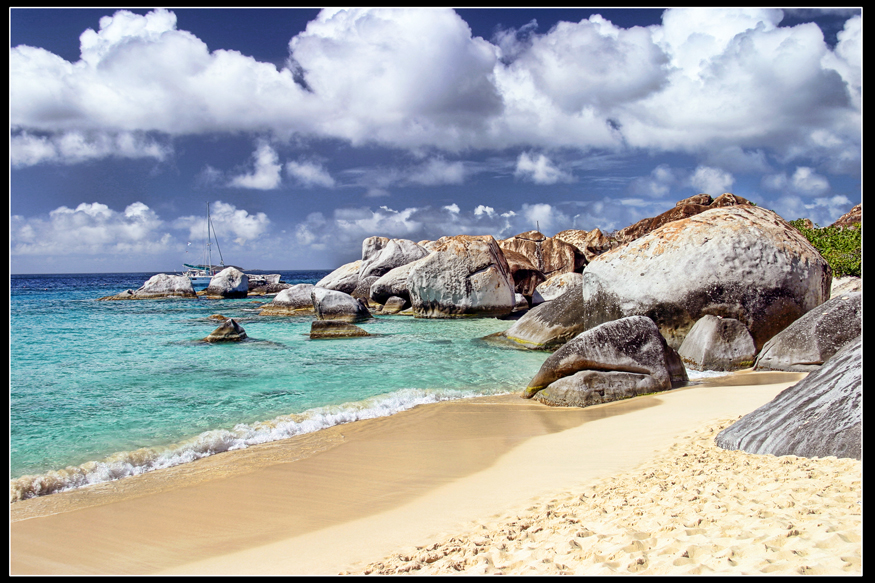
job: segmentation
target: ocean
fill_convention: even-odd
[[[501,348],[480,340],[483,336],[507,329],[513,322],[489,318],[440,320],[384,315],[359,325],[374,336],[349,339],[309,340],[310,317],[258,316],[259,307],[273,298],[257,297],[233,300],[179,299],[100,302],[95,299],[140,287],[153,273],[119,274],[10,275],[10,500],[14,501],[118,479],[184,463],[210,455],[316,431],[333,425],[396,413],[423,403],[521,391],[549,354]],[[250,338],[240,343],[210,344],[201,340],[219,325],[208,317],[214,313],[237,319]],[[317,283],[328,271],[279,271],[285,283]]]

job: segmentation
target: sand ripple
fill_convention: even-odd
[[[468,524],[465,531],[404,550],[361,570],[362,574],[565,574],[588,575],[617,574],[827,574],[861,574],[862,492],[862,462],[849,459],[756,455],[719,449],[713,442],[717,433],[731,422],[725,420],[682,438],[666,452],[631,472],[580,486],[564,495],[534,500],[529,507],[484,522]]]

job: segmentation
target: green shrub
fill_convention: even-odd
[[[815,223],[813,228],[807,227],[805,219],[797,219],[789,223],[802,233],[806,238],[821,254],[834,271],[834,277],[840,277],[846,275],[861,276],[862,262],[861,244],[862,240],[862,226],[845,228],[831,227],[820,227]]]

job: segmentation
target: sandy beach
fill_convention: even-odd
[[[11,504],[11,574],[255,574],[466,573],[470,574],[605,573],[681,574],[704,573],[848,574],[861,572],[861,461],[748,455],[716,449],[712,439],[720,427],[767,402],[804,374],[741,372],[710,383],[583,409],[552,408],[511,395],[425,405],[385,418],[362,421],[282,441],[212,456],[189,464],[87,488]]]

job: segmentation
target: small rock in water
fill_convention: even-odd
[[[232,318],[226,320],[208,336],[203,340],[207,342],[234,342],[244,340],[247,336],[244,329]]]

